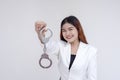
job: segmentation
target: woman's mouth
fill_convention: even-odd
[[[74,36],[67,36],[66,39],[70,39]]]

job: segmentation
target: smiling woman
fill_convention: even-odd
[[[79,41],[78,36],[78,32],[76,28],[71,24],[69,23],[67,23],[63,25],[62,30],[62,34],[65,40],[69,42],[70,43],[71,43],[75,42],[76,41],[74,40]]]
[[[81,53],[85,53],[90,52],[89,49],[85,51],[80,47],[85,48],[82,44],[82,37],[80,43],[74,47],[72,49],[75,48],[72,53],[71,51],[71,45],[69,42],[61,40],[57,42],[56,40],[59,40],[60,36],[59,37],[60,31],[60,23],[62,19],[69,15],[73,14],[74,15],[79,19],[85,34],[86,40],[87,38],[88,44],[86,45],[93,45],[93,46],[98,48],[99,50],[97,53],[98,76],[98,80],[120,80],[120,62],[119,64],[120,58],[120,37],[117,35],[120,34],[120,0],[0,0],[0,80],[57,80],[61,75],[61,79],[65,78],[63,77],[68,77],[73,80],[77,80],[70,77],[79,73],[82,73],[82,71],[85,67],[84,64],[88,61],[84,62],[87,54],[85,56]],[[47,44],[47,53],[56,54],[58,57],[50,55],[50,60],[51,58],[53,63],[52,65],[49,69],[45,70],[44,69],[40,67],[38,62],[40,58],[41,53],[43,53],[43,45],[40,45],[39,40],[34,30],[34,22],[37,20],[42,20],[46,22],[48,27],[53,30],[53,35],[54,35]],[[90,59],[91,59],[89,56],[89,67],[84,72],[89,73],[84,75],[89,75],[92,69],[90,69],[90,64],[93,64]],[[69,76],[63,76],[66,71],[67,70],[69,72],[65,74],[68,75],[69,73]],[[45,63],[43,60],[42,64],[46,63],[49,64],[49,63],[48,59],[47,62],[45,59]],[[73,64],[71,64],[70,63],[72,59],[71,60],[72,56],[74,58],[73,60]],[[75,57],[70,55],[72,54],[76,54]],[[68,39],[70,35],[75,36],[71,33],[68,37]],[[68,69],[70,65],[71,65],[70,71],[69,69]],[[65,68],[60,68],[58,67],[67,67]],[[95,75],[92,72],[91,75]],[[60,48],[57,50],[58,46]],[[59,53],[56,52],[59,50]],[[60,46],[58,45],[62,45],[62,47]],[[60,70],[60,75],[59,73]],[[73,77],[76,78],[78,77]]]
[[[78,19],[74,16],[69,16],[65,18],[64,18],[61,23],[61,32],[60,36],[61,40],[57,42],[53,41],[48,41],[50,42],[46,43],[46,48],[47,48],[46,52],[50,54],[55,54],[59,57],[58,60],[58,66],[60,73],[60,80],[92,80],[97,80],[97,74],[96,59],[96,55],[97,49],[92,46],[88,44],[86,39],[81,25]],[[46,29],[46,23],[44,22],[38,22],[36,23],[35,24],[35,29],[38,34],[39,39],[42,40],[39,36],[44,35],[39,33],[42,29],[43,33],[45,33]],[[38,24],[40,25],[37,25]]]
[[[70,17],[66,17],[61,23],[61,29],[63,29],[63,27],[67,26],[67,25],[71,28],[69,29],[73,28],[76,28],[78,33],[77,32],[78,38],[79,40],[87,44],[87,40],[86,39],[81,25],[79,20],[74,16],[68,16]],[[61,35],[61,40],[66,41],[63,37],[62,32],[60,33]],[[61,30],[61,31],[62,31],[63,30]]]

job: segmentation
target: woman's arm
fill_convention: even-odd
[[[35,24],[35,30],[41,43],[42,43],[41,39],[42,40],[40,36],[44,36],[46,31],[46,26],[47,24],[45,22],[41,21],[36,21]],[[42,30],[42,33],[40,35],[40,31]]]
[[[88,80],[97,80],[97,54],[96,53],[97,52],[97,49],[92,49],[91,53],[90,52],[91,56],[89,61],[89,64],[88,64],[88,71],[87,72],[89,72],[87,73],[88,74]],[[92,54],[91,53],[92,53]]]
[[[43,44],[42,41],[41,36],[45,36],[45,32],[47,31],[46,26],[47,24],[45,22],[41,21],[36,21],[35,24],[35,30],[41,43],[42,44]],[[50,40],[46,43],[47,52],[46,50],[47,55],[48,54],[53,54],[57,55],[59,51],[59,42],[54,41]],[[42,31],[41,35],[40,32],[40,31]]]
[[[57,41],[49,40],[48,43],[46,43],[47,52],[46,50],[47,54],[53,54],[57,56],[58,56],[60,48],[60,41]]]

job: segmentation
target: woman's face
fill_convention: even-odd
[[[78,37],[78,32],[76,28],[75,29],[75,25],[74,27],[73,25],[69,23],[65,23],[62,27],[62,33],[63,37],[67,42],[72,43],[77,40],[78,41],[79,40]]]

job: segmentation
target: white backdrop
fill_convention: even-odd
[[[53,39],[58,39],[60,23],[64,17],[71,15],[75,15],[80,20],[87,38],[88,42],[92,45],[98,48],[98,80],[120,80],[120,62],[119,64],[120,58],[119,59],[120,53],[120,36],[119,38],[120,31],[119,33],[120,27],[120,1],[118,0],[58,0],[5,0],[0,0],[0,80],[58,80],[59,76],[58,70],[57,67],[57,59],[55,56],[51,56],[52,59],[54,64],[53,64],[51,68],[45,70],[40,67],[39,66],[38,61],[42,52],[42,48],[37,37],[36,33],[34,29],[34,22],[37,20],[44,20],[53,31],[54,35]]]

